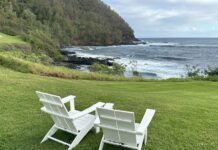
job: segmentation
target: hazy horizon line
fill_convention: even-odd
[[[210,39],[208,38],[214,39],[218,38],[218,37],[163,37],[159,36],[161,37],[135,37],[138,39],[153,38],[155,39],[156,38],[191,38],[189,39],[194,38],[192,39],[196,38],[194,39],[198,38],[200,39],[201,38],[206,38]]]

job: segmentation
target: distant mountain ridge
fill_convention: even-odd
[[[58,53],[57,50],[61,47],[72,45],[105,45],[124,44],[131,43],[135,39],[133,30],[131,28],[118,14],[111,10],[109,6],[105,5],[101,0],[0,0],[0,32],[6,33],[12,35],[19,35],[26,41],[30,43],[35,51],[45,52],[53,57],[58,57]]]

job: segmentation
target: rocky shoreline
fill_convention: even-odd
[[[64,57],[62,61],[55,64],[57,65],[66,67],[71,68],[77,68],[78,66],[85,65],[91,65],[95,63],[103,64],[108,66],[112,66],[115,58],[108,58],[104,57],[106,58],[98,57],[95,58],[91,57],[82,57],[77,55],[75,51],[73,51],[61,50],[61,52]]]
[[[60,50],[61,53],[64,57],[62,61],[61,62],[57,62],[54,64],[61,66],[67,67],[69,68],[78,69],[80,65],[81,66],[84,65],[88,66],[94,64],[94,63],[103,64],[108,66],[112,66],[115,59],[121,59],[119,58],[100,57],[97,57],[81,56],[76,53],[79,51],[83,52],[95,49],[95,46],[93,45],[91,46],[73,46],[65,47]],[[136,39],[129,45],[147,44],[148,43],[142,40]],[[123,45],[127,45],[129,44],[125,44]],[[115,46],[117,45],[112,45]]]

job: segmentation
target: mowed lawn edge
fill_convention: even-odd
[[[0,32],[0,46],[6,44],[27,44],[27,43],[23,41],[20,37],[16,36],[11,36]]]
[[[49,77],[45,77],[29,74],[21,73],[0,67],[0,149],[27,149],[48,150],[52,149],[63,150],[67,149],[67,147],[52,141],[48,141],[42,144],[39,143],[43,137],[47,132],[53,123],[50,117],[40,111],[41,106],[35,93],[36,90],[42,91],[62,96],[74,95],[77,96],[75,103],[78,110],[82,110],[99,101],[115,103],[115,108],[135,112],[136,122],[141,121],[146,108],[151,108],[156,109],[156,113],[148,129],[148,143],[142,148],[147,150],[162,149],[166,150],[171,149],[209,149],[217,149],[218,141],[218,95],[217,91],[218,87],[218,83],[214,82],[200,81],[178,82],[136,82],[114,81],[99,81],[73,80],[61,79]],[[97,150],[103,133],[95,134],[93,129],[75,149],[78,150]],[[57,136],[69,142],[73,138],[68,134],[58,132]],[[123,148],[106,145],[104,150],[120,150]]]

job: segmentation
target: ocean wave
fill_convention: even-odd
[[[162,46],[160,47],[165,46],[177,46],[179,44],[177,43],[172,43],[168,42],[170,43],[148,43],[144,45],[153,46]]]
[[[154,78],[158,78],[158,74],[157,73],[147,72],[141,72],[140,75],[145,76],[153,77]]]
[[[189,58],[180,57],[176,57],[164,56],[160,56],[158,57],[154,57],[154,58],[166,60],[171,61],[187,61],[188,59]]]
[[[185,75],[186,74],[185,70],[185,66],[175,63],[171,62],[167,62],[151,60],[133,60],[126,58],[122,58],[118,59],[114,59],[116,63],[124,65],[126,68],[127,73],[128,71],[128,76],[129,76],[133,75],[130,73],[134,70],[138,71],[142,77],[149,78],[165,79],[175,77],[181,77],[181,75]]]
[[[71,54],[68,56],[72,55],[76,55],[77,57],[88,58],[93,58],[104,59],[109,58],[114,59],[114,57],[110,56],[100,55],[92,54],[79,51],[76,51],[76,54]]]
[[[65,51],[73,52],[78,51],[90,51],[104,49],[124,47],[124,48],[127,47],[178,47],[183,48],[181,47],[188,48],[218,48],[218,45],[214,45],[200,44],[185,44],[169,42],[162,42],[164,43],[158,42],[147,42],[146,44],[142,43],[134,45],[135,44],[125,45],[119,45],[103,46],[74,46],[62,49]]]
[[[178,47],[193,48],[205,48],[203,47],[208,48],[218,48],[218,45],[214,45],[200,44],[186,44],[172,43],[147,43],[149,44],[144,44],[151,47]]]
[[[93,46],[70,46],[72,47],[68,47],[61,50],[72,52],[79,51],[84,51],[89,50],[87,51],[95,50],[95,47]]]
[[[184,47],[189,48],[187,47],[193,48],[191,47],[200,48],[204,47],[207,48],[218,48],[218,45],[207,45],[201,44],[197,44],[195,45],[178,45],[178,47]]]

